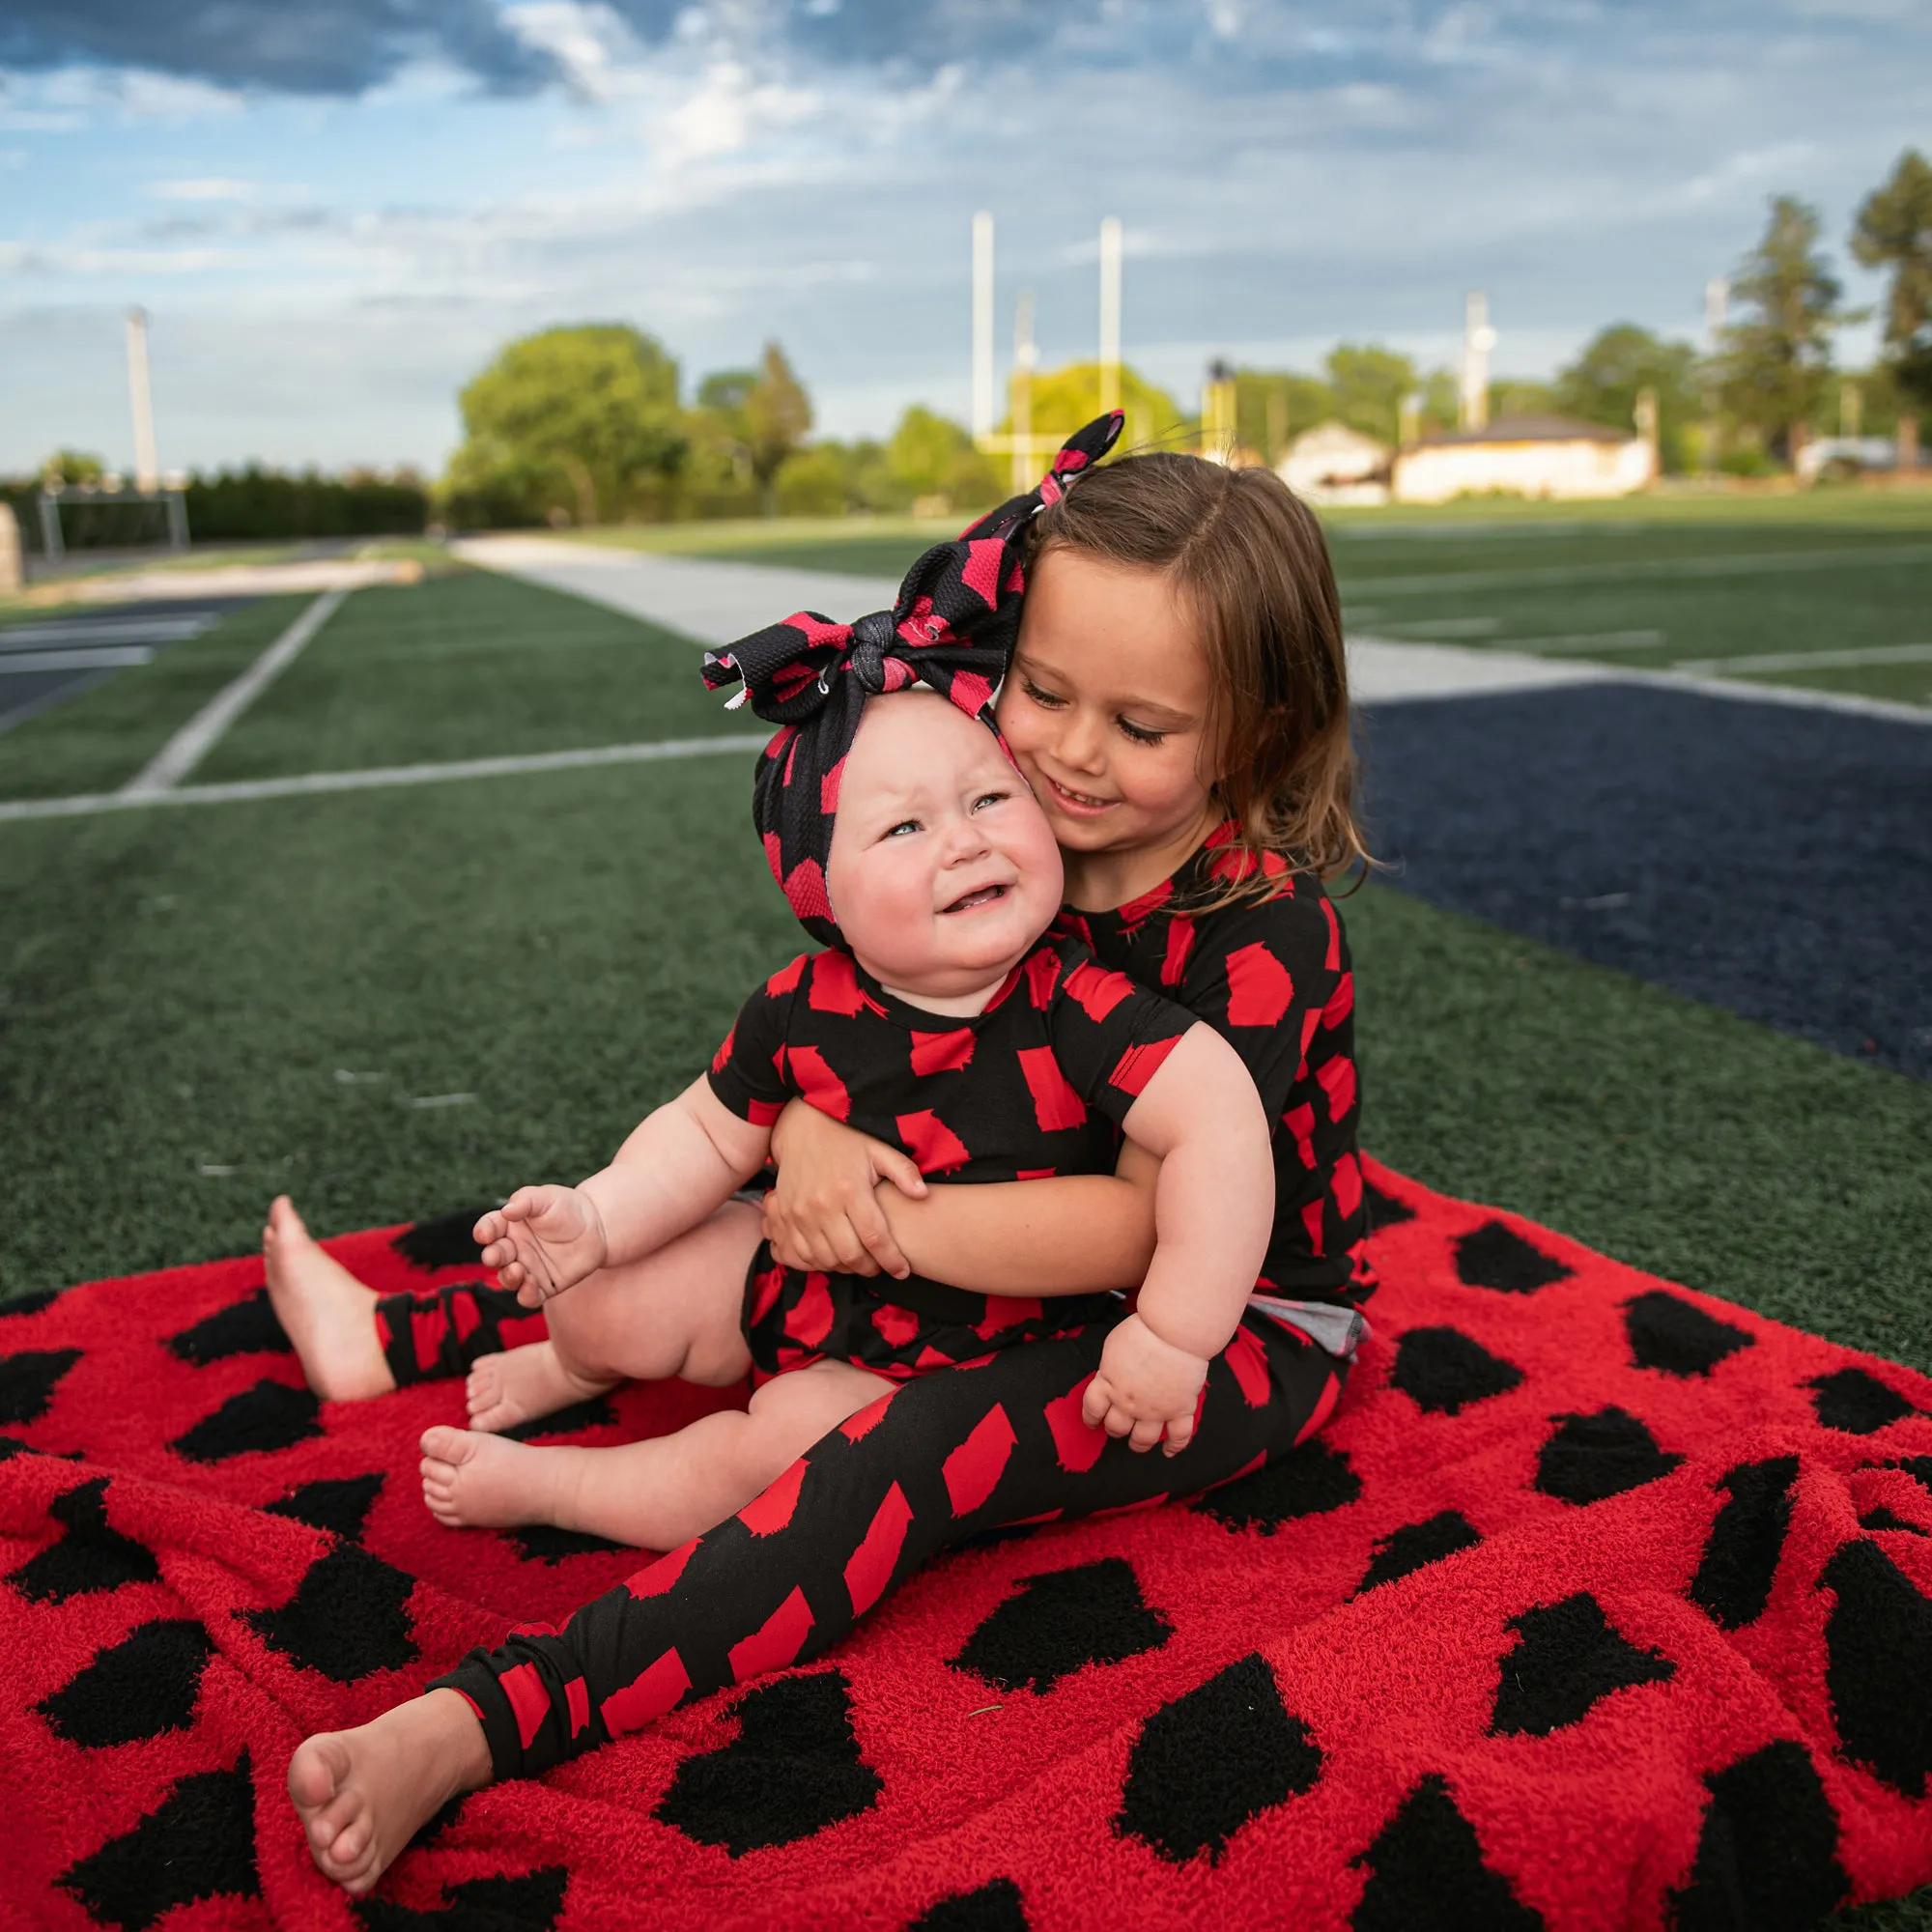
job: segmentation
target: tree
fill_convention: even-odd
[[[1031,418],[1033,435],[1065,439],[1100,413],[1100,371],[1098,361],[1078,362],[1034,377],[1031,387]],[[1149,444],[1176,445],[1192,438],[1195,426],[1172,397],[1124,363],[1119,373],[1119,397],[1125,420],[1120,447],[1122,451]],[[1012,426],[1009,416],[1001,426],[1009,432]]]
[[[44,484],[52,486],[75,486],[98,485],[105,475],[105,463],[98,455],[63,447],[49,456],[42,466],[41,474]]]
[[[949,510],[954,505],[978,507],[991,505],[1002,497],[1002,478],[992,460],[978,450],[967,428],[918,404],[905,410],[886,448],[887,467],[903,490],[906,500],[944,498]]]
[[[1686,343],[1664,341],[1651,331],[1627,322],[1604,327],[1581,351],[1575,361],[1559,371],[1554,384],[1555,406],[1561,413],[1629,432],[1633,430],[1638,395],[1647,388],[1655,391],[1658,403],[1660,454],[1664,470],[1675,472],[1688,468],[1688,435],[1702,413],[1695,349]]]
[[[1900,157],[1889,180],[1872,192],[1860,207],[1851,241],[1853,254],[1863,267],[1891,269],[1891,282],[1886,298],[1884,334],[1885,359],[1900,396],[1909,408],[1932,408],[1932,166],[1915,150],[1908,149]]]
[[[1732,278],[1732,292],[1747,314],[1722,331],[1719,377],[1727,412],[1738,423],[1761,436],[1767,445],[1786,462],[1795,461],[1831,368],[1831,333],[1844,319],[1837,306],[1842,288],[1817,245],[1821,226],[1815,211],[1792,196],[1776,196],[1763,239]]]
[[[778,508],[773,484],[781,467],[803,443],[812,425],[810,402],[776,341],[766,345],[756,378],[745,392],[740,410],[750,466],[762,494],[767,515]]]
[[[1236,370],[1236,444],[1261,453],[1270,465],[1277,464],[1294,439],[1333,414],[1333,400],[1328,385],[1319,378],[1293,371],[1266,371],[1245,367]]]
[[[468,514],[473,504],[491,522],[571,521],[590,525],[640,508],[658,510],[687,452],[676,363],[655,339],[626,325],[594,325],[547,330],[509,344],[459,397],[467,439],[452,459],[443,490],[456,514]]]
[[[1344,343],[1331,352],[1325,365],[1333,400],[1333,412],[1351,427],[1385,443],[1395,441],[1399,435],[1403,401],[1417,388],[1417,372],[1410,358],[1380,346]]]

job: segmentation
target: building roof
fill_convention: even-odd
[[[1582,440],[1619,444],[1633,440],[1634,433],[1554,414],[1534,414],[1492,421],[1486,428],[1429,434],[1420,439],[1420,446],[1501,444],[1533,441],[1571,441]]]
[[[1288,451],[1289,456],[1321,454],[1343,448],[1387,455],[1387,445],[1336,418],[1330,418],[1295,438]]]

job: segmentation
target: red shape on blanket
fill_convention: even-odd
[[[948,1921],[1093,1927],[1236,1918],[1343,1932],[1453,1922],[1534,1930],[1744,1922],[1773,1931],[1932,1880],[1932,1381],[1626,1268],[1527,1222],[1435,1196],[1373,1165],[1377,1331],[1321,1437],[1198,1502],[1008,1535],[943,1559],[892,1596],[828,1662],[680,1710],[552,1775],[472,1795],[384,1880],[384,1922],[692,1927]],[[580,1541],[439,1529],[415,1492],[416,1435],[462,1416],[459,1382],[311,1411],[259,1295],[260,1263],[241,1260],[87,1288],[0,1314],[0,1776],[9,1793],[9,1906],[51,1926],[351,1927],[358,1921],[311,1865],[280,1791],[289,1751],[306,1731],[358,1723],[517,1623],[559,1622],[577,1603],[640,1572],[636,1554]],[[577,1440],[606,1443],[676,1427],[743,1396],[674,1385],[622,1390]],[[474,1278],[411,1266],[382,1230],[329,1246],[384,1292]],[[884,1510],[846,1577],[856,1602],[889,1582],[903,1525]],[[994,1430],[946,1464],[955,1501],[996,1481],[1011,1445]],[[796,1655],[811,1611],[794,1592],[751,1641],[772,1666]],[[674,1651],[601,1713],[614,1732],[683,1674]],[[752,1529],[789,1507],[784,1482],[746,1515]],[[1063,1453],[1088,1446],[1072,1391]]]

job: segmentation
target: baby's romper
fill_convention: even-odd
[[[1259,1468],[1318,1430],[1337,1401],[1359,1322],[1350,1305],[1368,1293],[1351,1048],[1352,982],[1339,920],[1316,880],[1283,873],[1276,895],[1262,903],[1187,913],[1231,866],[1225,827],[1171,879],[1122,909],[1084,921],[1103,960],[1128,966],[1141,985],[1162,985],[1240,1050],[1274,1121],[1278,1197],[1274,1237],[1258,1290],[1286,1303],[1296,1327],[1255,1308],[1210,1366],[1192,1442],[1177,1457],[1136,1452],[1083,1423],[1080,1402],[1121,1305],[1075,1332],[999,1349],[938,1373],[919,1373],[827,1435],[739,1515],[654,1562],[577,1613],[562,1632],[516,1632],[495,1653],[474,1652],[438,1684],[461,1690],[483,1720],[497,1776],[530,1776],[711,1690],[818,1656],[939,1549],[993,1528],[1134,1507],[1196,1492]]]

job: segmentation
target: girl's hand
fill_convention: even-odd
[[[1126,1437],[1135,1451],[1144,1453],[1166,1435],[1164,1453],[1171,1457],[1184,1449],[1193,1436],[1199,1398],[1208,1370],[1208,1361],[1164,1342],[1134,1313],[1117,1325],[1107,1338],[1099,1366],[1083,1398],[1082,1412],[1088,1427],[1102,1427],[1110,1436]]]
[[[485,1265],[496,1269],[500,1286],[515,1291],[522,1306],[536,1308],[603,1266],[607,1257],[606,1234],[596,1204],[582,1189],[546,1185],[519,1189],[502,1208],[483,1215],[472,1230]]]
[[[924,1199],[928,1189],[915,1163],[905,1154],[833,1120],[801,1100],[788,1102],[772,1132],[772,1155],[778,1167],[777,1185],[764,1202],[764,1233],[776,1260],[785,1266],[867,1275],[883,1272],[902,1280],[912,1272],[874,1193],[879,1181],[889,1182],[910,1199]]]

